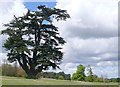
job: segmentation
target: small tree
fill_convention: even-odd
[[[93,82],[95,78],[95,74],[94,76],[93,73],[92,69],[90,65],[88,65],[87,69],[87,73],[88,75],[85,79],[85,81]]]
[[[107,82],[107,73],[106,75],[102,75],[101,73],[101,77],[100,77],[102,82]]]
[[[87,70],[88,74],[87,72],[88,76],[92,76],[93,74],[93,73],[92,69],[90,65],[88,65]]]
[[[78,68],[77,69],[76,74],[75,72],[72,76],[72,80],[75,80],[84,81],[85,77],[85,72],[84,74],[85,70],[85,66],[81,65],[80,65],[76,67]]]
[[[50,68],[51,67],[54,69],[59,68],[58,63],[59,65],[62,59],[63,55],[63,54],[60,49],[61,49],[61,45],[63,45],[65,44],[65,40],[59,35],[58,28],[54,26],[52,22],[53,18],[57,20],[57,21],[61,20],[65,20],[70,17],[65,10],[62,10],[54,8],[47,8],[44,6],[38,6],[38,11],[35,11],[31,12],[28,10],[27,14],[21,17],[15,17],[14,15],[14,19],[8,24],[6,24],[4,25],[8,28],[7,29],[2,31],[2,34],[5,34],[9,36],[5,43],[3,47],[10,52],[7,54],[9,62],[13,62],[18,61],[19,64],[26,73],[27,74],[29,79],[35,79],[37,74],[43,70],[46,70]]]

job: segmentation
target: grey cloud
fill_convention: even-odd
[[[62,36],[69,37],[78,37],[83,39],[96,38],[105,38],[118,37],[118,20],[117,5],[117,1],[115,2],[108,0],[104,2],[104,1],[93,0],[91,1],[85,1],[81,0],[77,2],[77,3],[71,0],[70,3],[66,3],[65,7],[64,4],[66,2],[61,2],[58,0],[58,3],[56,7],[67,10],[71,17],[71,19],[70,19],[65,22],[55,22],[55,24],[59,27],[61,32],[65,32],[63,33],[64,35]],[[107,2],[109,2],[109,6],[108,4]],[[72,7],[74,8],[71,8]]]
[[[116,38],[104,39],[100,40],[102,39],[96,39],[82,40],[78,38],[77,39],[73,38],[72,38],[68,40],[68,42],[64,48],[64,57],[63,62],[66,63],[72,62],[73,63],[85,64],[89,65],[87,64],[94,65],[94,66],[98,63],[102,61],[118,61],[117,45]]]
[[[113,29],[111,30],[107,29],[107,32],[104,27],[99,26],[95,28],[92,29],[88,28],[83,28],[75,26],[69,26],[66,28],[70,30],[68,31],[67,29],[68,35],[67,33],[68,36],[66,37],[77,37],[85,39],[94,38],[106,38],[117,37],[118,35],[118,31]]]

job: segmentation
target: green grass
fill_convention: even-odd
[[[14,77],[2,76],[2,85],[118,85],[118,83],[97,83],[87,82],[73,81],[61,80],[47,79],[27,79],[20,77]]]

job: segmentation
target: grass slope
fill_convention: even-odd
[[[46,79],[27,79],[19,77],[14,77],[2,76],[2,85],[118,85],[118,83],[98,83],[86,82],[74,81],[60,80]]]

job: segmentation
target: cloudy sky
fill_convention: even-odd
[[[91,65],[94,73],[100,76],[101,74],[106,75],[110,78],[113,77],[118,77],[118,0],[57,0],[54,2],[52,2],[56,0],[42,0],[44,3],[40,0],[36,0],[36,2],[29,2],[32,0],[25,0],[28,2],[26,2],[22,0],[2,0],[0,4],[0,28],[1,30],[5,29],[2,25],[5,23],[9,22],[13,17],[13,15],[20,16],[21,16],[26,13],[27,9],[34,10],[36,10],[36,7],[41,4],[45,4],[48,7],[54,7],[66,10],[70,14],[71,18],[66,21],[64,21],[56,22],[54,19],[54,24],[58,27],[59,27],[60,34],[64,37],[67,42],[63,48],[64,54],[64,58],[62,62],[61,67],[62,70],[56,70],[59,71],[65,71],[65,73],[69,73],[71,74],[75,72],[76,71],[76,67],[80,64],[87,66],[87,65]],[[2,50],[1,46],[0,48],[0,58],[4,59],[5,57],[6,59],[6,53]],[[0,35],[0,45],[2,46],[3,41],[5,37]]]

